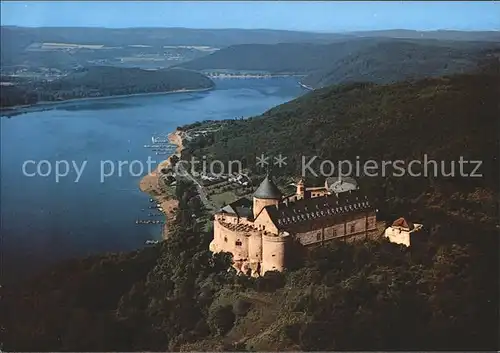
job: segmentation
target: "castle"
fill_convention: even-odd
[[[228,252],[233,254],[233,265],[237,270],[249,275],[258,276],[268,271],[283,271],[293,256],[290,250],[292,244],[306,248],[321,245],[334,240],[350,241],[355,240],[362,240],[379,235],[376,223],[376,212],[368,199],[359,189],[355,180],[351,178],[327,178],[323,187],[307,187],[302,179],[296,185],[296,193],[284,197],[268,174],[254,193],[252,201],[242,198],[224,207],[214,214],[214,238],[210,245],[211,252]]]

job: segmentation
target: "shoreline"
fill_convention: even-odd
[[[315,91],[313,90],[315,89],[310,86],[304,84],[300,81],[298,82],[300,86],[308,90],[313,91]]]
[[[304,77],[307,75],[299,74],[227,74],[221,73],[217,75],[211,74],[207,74],[207,78],[208,77],[212,79],[247,79],[258,78],[262,79],[275,78],[279,78],[300,77]]]
[[[166,168],[170,166],[172,157],[176,156],[179,158],[184,147],[182,136],[183,132],[177,130],[168,134],[168,139],[170,143],[176,145],[175,151],[165,160],[159,163],[155,170],[141,179],[139,183],[139,189],[143,192],[147,194],[159,204],[162,209],[162,212],[165,216],[165,223],[162,230],[162,236],[163,240],[168,239],[170,223],[175,220],[175,210],[178,206],[178,200],[175,198],[167,198],[163,195],[161,195],[161,189],[159,185],[160,181],[161,169]]]
[[[0,108],[0,113],[15,112],[21,111],[21,113],[23,109],[35,109],[45,107],[53,105],[55,106],[61,104],[74,102],[85,101],[103,100],[117,98],[123,98],[145,96],[164,95],[180,93],[191,93],[204,92],[209,91],[215,89],[215,86],[212,87],[196,89],[183,89],[170,91],[152,92],[138,93],[119,95],[113,95],[94,97],[73,98],[71,99],[56,101],[42,101],[32,104],[26,105],[22,105],[7,107]]]

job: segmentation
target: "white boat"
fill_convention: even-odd
[[[148,245],[152,245],[157,244],[160,242],[157,240],[146,240],[145,244]]]

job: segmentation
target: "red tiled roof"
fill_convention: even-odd
[[[393,222],[392,226],[395,227],[401,227],[406,229],[410,229],[410,230],[414,228],[414,226],[412,222],[407,221],[404,217],[401,217],[399,218]]]

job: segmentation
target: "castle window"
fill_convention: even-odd
[[[334,231],[332,232],[334,237],[335,236],[337,235],[337,231],[335,228],[331,231]]]
[[[321,233],[319,233],[321,232],[317,233],[316,240],[317,238],[317,241],[321,240]]]
[[[242,244],[243,243],[239,240],[238,239],[235,243],[236,246],[241,246]]]
[[[355,224],[351,224],[350,227],[350,232],[353,233],[355,232]]]
[[[224,241],[227,242],[228,241],[226,236],[225,238],[224,236]]]
[[[262,226],[262,229],[265,230],[265,226]]]

